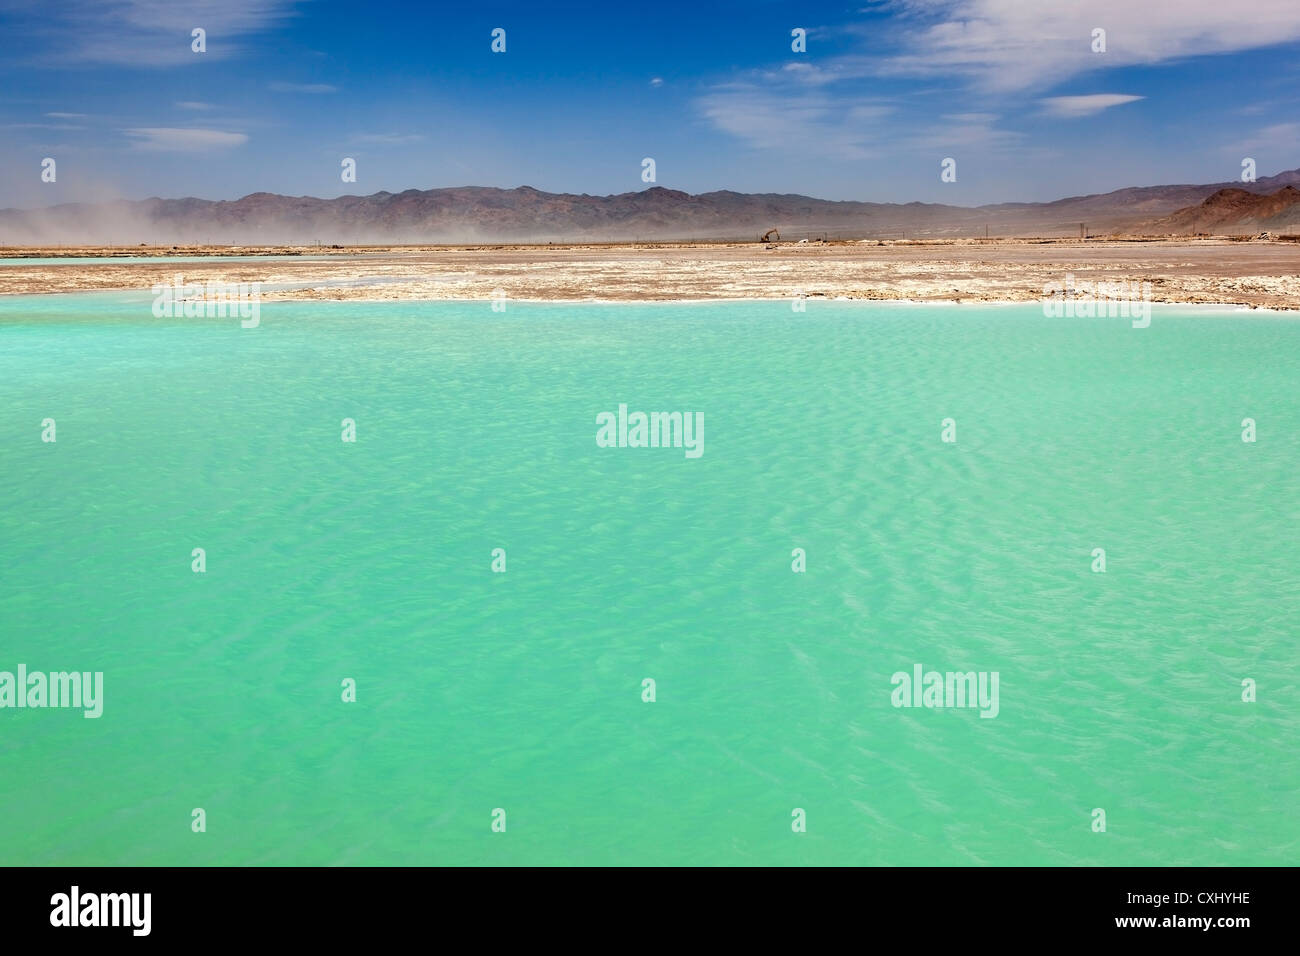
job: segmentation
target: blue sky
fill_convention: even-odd
[[[145,196],[235,198],[256,191],[325,196],[459,185],[486,185],[601,194],[642,190],[641,160],[655,158],[658,185],[695,191],[800,192],[830,199],[978,203],[1051,199],[1132,185],[1236,180],[1244,157],[1255,158],[1261,176],[1300,165],[1300,0],[888,0],[851,2],[561,3],[409,3],[270,0],[0,0],[0,207]],[[357,183],[340,181],[341,158],[357,159]],[[57,183],[40,182],[41,160],[57,160]],[[957,182],[940,182],[941,161],[957,160]],[[491,52],[491,30],[506,29],[506,53]],[[190,50],[194,27],[207,30],[207,52]],[[806,53],[791,51],[793,28],[807,30]],[[1092,51],[1094,28],[1106,30],[1106,52]]]

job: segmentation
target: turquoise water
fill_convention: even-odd
[[[0,709],[0,864],[1295,864],[1300,848],[1299,767],[1300,321],[1287,316],[1158,309],[1149,329],[1118,319],[1044,319],[1038,307],[936,307],[814,302],[799,316],[785,302],[620,306],[459,303],[267,303],[256,330],[232,320],[155,320],[142,295],[9,298],[0,303],[0,669],[103,671],[103,717],[67,710]],[[1000,712],[892,707],[891,675],[915,666],[1000,673]],[[705,450],[597,447],[596,416],[619,407],[703,412]],[[193,548],[206,548],[206,574],[190,571]],[[792,573],[792,548],[806,549],[807,573]],[[1241,441],[1244,417],[1257,419],[1258,442]],[[43,418],[57,420],[57,442],[40,441]],[[341,419],[356,420],[357,442],[341,442]],[[957,443],[941,442],[942,419],[955,418]],[[492,573],[492,549],[506,549],[507,573]],[[792,809],[806,810],[807,833],[791,832]],[[206,810],[207,832],[190,832],[194,807]],[[342,679],[357,681],[356,703],[341,701]],[[1256,680],[1258,701],[1242,702],[1242,679]],[[1093,808],[1106,810],[1106,833],[1092,832]],[[507,832],[492,832],[493,809],[506,810]],[[656,680],[656,701],[642,702],[642,679]],[[1106,549],[1106,573],[1091,571],[1096,547]]]

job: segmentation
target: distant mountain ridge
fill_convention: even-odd
[[[1274,193],[1258,194],[1239,188],[1227,188],[1216,191],[1199,204],[1187,207],[1152,223],[1152,227],[1158,231],[1179,234],[1213,234],[1227,232],[1256,232],[1263,231],[1300,233],[1300,190],[1288,184]]]
[[[1250,182],[1138,187],[1041,203],[1006,203],[969,207],[914,202],[905,204],[823,200],[795,194],[747,194],[724,190],[694,195],[657,186],[640,191],[606,196],[546,193],[533,188],[455,187],[321,199],[258,192],[232,201],[189,198],[66,204],[39,210],[0,210],[0,240],[8,244],[99,243],[226,243],[251,244],[604,241],[694,239],[754,240],[773,226],[787,239],[826,235],[830,238],[941,237],[984,236],[1047,236],[1078,235],[1082,223],[1090,234],[1192,231],[1202,221],[1224,231],[1251,231],[1258,211],[1236,202],[1244,217],[1181,214],[1220,193],[1266,196],[1300,185],[1300,169]],[[1291,204],[1283,203],[1277,211],[1285,217]]]

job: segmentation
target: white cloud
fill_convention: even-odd
[[[243,133],[201,129],[162,128],[133,128],[122,131],[134,139],[134,145],[137,149],[159,151],[198,152],[235,147],[247,142],[248,136]]]
[[[212,104],[198,101],[179,101],[174,104],[177,108],[188,110],[204,111],[214,108]]]
[[[1293,0],[1251,0],[1247,6],[1216,0],[1093,0],[1086,3],[1013,0],[897,0],[898,7],[909,19],[902,36],[903,54],[885,60],[885,71],[918,75],[964,75],[985,90],[1006,92],[1046,88],[1088,71],[1135,65],[1148,65],[1191,56],[1230,53],[1300,40],[1300,4]],[[1092,32],[1096,27],[1106,30],[1106,53],[1092,52]]]
[[[654,87],[658,87],[662,86],[664,82],[662,78],[655,76],[650,81],[650,86]]]
[[[42,53],[34,62],[48,66],[69,63],[96,63],[148,68],[192,64],[200,57],[217,59],[239,52],[241,39],[280,26],[303,0],[66,0],[57,4],[45,4],[40,11],[40,23],[35,26],[19,21],[9,26],[7,40],[13,50],[26,40]],[[201,26],[207,33],[207,53],[198,54],[191,50],[191,30]]]
[[[767,74],[769,78],[795,80],[804,84],[815,86],[831,83],[840,77],[833,71],[826,68],[803,61],[794,61],[785,64],[781,67],[779,72]]]
[[[951,146],[1025,147],[1024,135],[997,127],[1001,115],[1034,103],[1026,94],[1045,93],[1070,79],[1101,70],[1255,49],[1300,40],[1300,0],[1252,0],[1248,15],[1223,0],[885,0],[863,13],[890,12],[889,20],[874,17],[841,29],[860,43],[852,51],[811,61],[780,62],[714,87],[695,104],[714,126],[760,148],[782,147],[850,160],[908,149]],[[1084,117],[1144,98],[1138,92],[1035,97],[1046,114],[1061,117]],[[896,108],[886,121],[872,112],[856,113],[853,106],[878,87],[882,77],[933,80],[926,87],[892,97]],[[1093,53],[1094,29],[1106,30],[1106,51]]]
[[[47,117],[59,119],[83,119],[88,118],[88,114],[71,112],[48,112],[44,114]]]
[[[1091,94],[1087,95],[1062,96],[1045,98],[1039,101],[1049,114],[1071,118],[1092,115],[1112,107],[1122,105],[1144,99],[1142,96],[1123,94]]]

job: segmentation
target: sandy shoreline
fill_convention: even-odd
[[[1300,243],[1215,239],[1091,240],[1033,240],[877,241],[817,243],[675,243],[317,248],[313,247],[245,247],[0,249],[0,258],[19,256],[257,256],[254,260],[43,264],[0,264],[0,295],[139,290],[146,293],[154,283],[171,283],[178,272],[188,282],[262,282],[262,300],[315,300],[490,299],[502,293],[511,299],[545,301],[673,301],[794,298],[958,302],[1025,302],[1041,300],[1045,286],[1063,283],[1068,273],[1080,282],[1149,282],[1154,302],[1248,306],[1286,310],[1300,309]]]

